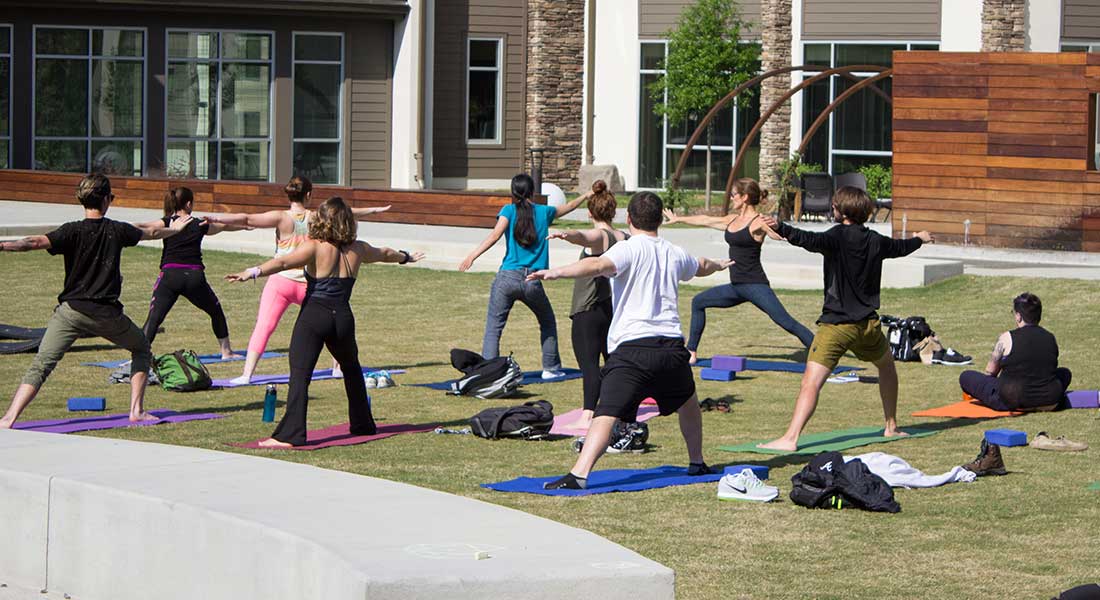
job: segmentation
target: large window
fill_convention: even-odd
[[[81,28],[41,26],[34,29],[34,85],[33,152],[35,169],[75,172],[100,171],[111,174],[140,175],[143,169],[145,32],[136,29]]]
[[[650,85],[659,79],[666,58],[667,42],[661,41],[641,43],[641,85],[639,93],[639,188],[657,189],[663,187],[674,171],[686,148],[686,144],[703,115],[679,124],[669,123],[667,119],[654,114],[655,101],[650,93]],[[711,162],[709,166],[713,186],[720,189],[724,186],[735,157],[748,132],[760,116],[759,96],[754,88],[747,108],[740,108],[733,103],[715,119],[711,143]],[[682,188],[704,189],[707,169],[706,138],[701,138],[693,148],[680,182]],[[737,176],[758,178],[759,169],[759,135],[751,144]]]
[[[0,168],[6,169],[10,167],[11,161],[10,157],[11,135],[10,120],[11,76],[11,25],[0,25]]]
[[[502,51],[503,43],[501,39],[470,38],[468,42],[467,81],[467,105],[468,125],[467,138],[469,143],[501,143],[502,90],[503,86],[502,77]]]
[[[342,93],[343,71],[343,34],[315,33],[294,33],[294,39],[293,164],[295,174],[307,176],[316,183],[341,184]]]
[[[167,141],[165,170],[170,177],[267,181],[271,178],[272,114],[271,86],[272,76],[273,35],[264,32],[168,31],[166,121]]]
[[[882,97],[871,90],[865,88],[849,98],[829,115],[827,125],[821,127],[807,146],[804,162],[819,164],[829,172],[838,174],[856,171],[864,165],[875,163],[890,166],[892,153],[892,108]],[[808,43],[804,45],[804,64],[830,68],[861,65],[892,66],[892,53],[896,50],[938,50],[938,44],[896,42],[898,43]],[[836,75],[806,87],[803,92],[803,135],[833,100],[859,81],[875,74],[867,72],[852,72],[855,80]],[[874,84],[889,96],[892,90],[891,80],[887,78]],[[810,78],[815,73],[806,73],[803,78]]]

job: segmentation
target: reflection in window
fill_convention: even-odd
[[[294,33],[294,100],[293,161],[295,174],[307,176],[315,183],[341,184],[341,125],[343,66],[343,37],[339,34],[310,34]]]
[[[34,169],[74,172],[100,171],[108,174],[141,175],[143,166],[144,47],[144,31],[123,29],[36,27],[34,34]],[[3,100],[4,123],[3,132],[7,132],[7,96]],[[0,35],[0,49],[10,44],[10,35]],[[0,160],[7,160],[7,145],[5,140]],[[0,66],[7,84],[7,67]]]
[[[472,142],[500,143],[501,98],[502,86],[501,51],[502,41],[498,39],[470,39],[468,46],[467,84],[468,88],[467,99],[468,128],[467,139]]]
[[[0,26],[0,169],[10,168],[11,161],[10,156],[11,137],[10,122],[11,74],[11,26]]]
[[[271,153],[271,92],[273,41],[270,33],[201,31],[197,32],[168,31],[167,103],[166,124],[167,139],[165,172],[170,177],[267,181],[270,177]]]

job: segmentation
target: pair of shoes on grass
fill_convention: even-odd
[[[381,370],[383,371],[369,372],[364,376],[365,385],[368,389],[385,388],[397,385],[388,372],[389,371]]]
[[[1089,449],[1087,443],[1068,440],[1063,436],[1052,438],[1045,432],[1040,432],[1030,441],[1029,447],[1044,450],[1067,452],[1077,452]]]

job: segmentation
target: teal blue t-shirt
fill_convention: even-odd
[[[505,232],[506,244],[506,255],[501,266],[500,270],[532,269],[536,270],[547,269],[549,264],[548,249],[549,245],[547,238],[550,226],[556,215],[556,208],[546,205],[532,204],[535,229],[536,233],[536,242],[530,247],[523,247],[514,238],[513,231],[516,220],[516,210],[515,205],[510,203],[501,208],[498,217],[508,218],[509,225]]]

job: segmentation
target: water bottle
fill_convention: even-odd
[[[277,395],[275,385],[269,384],[266,388],[266,394],[265,392],[262,420],[264,422],[273,422],[274,420]]]

